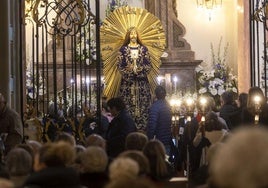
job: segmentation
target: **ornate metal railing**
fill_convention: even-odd
[[[26,85],[25,120],[26,121],[32,118],[38,118],[43,128],[43,134],[47,136],[48,130],[47,126],[50,125],[60,131],[70,126],[72,131],[78,137],[82,137],[78,135],[79,123],[73,123],[81,120],[84,116],[86,111],[91,111],[92,114],[96,114],[96,122],[100,122],[100,95],[102,87],[101,78],[101,66],[99,48],[99,25],[99,1],[97,0],[92,4],[90,0],[25,0],[24,4],[25,11],[23,16],[24,20],[22,24],[25,29],[25,48],[21,50],[25,57],[26,70],[25,81]],[[92,12],[92,6],[95,6],[96,12]]]

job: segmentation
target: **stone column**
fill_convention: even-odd
[[[250,29],[249,20],[250,20],[249,9],[249,1],[239,0],[237,2],[239,6],[243,7],[245,11],[241,12],[238,12],[238,21],[237,19],[238,26],[237,30],[238,36],[238,46],[237,50],[238,58],[237,64],[238,62],[237,68],[238,66],[238,87],[239,93],[243,92],[247,93],[250,87],[250,58],[250,41],[244,39],[249,39],[250,37],[250,32],[249,34]]]
[[[0,64],[1,68],[0,79],[0,91],[5,97],[9,105],[13,108],[18,112],[21,112],[21,101],[22,92],[21,88],[23,84],[22,85],[21,78],[21,69],[22,65],[21,56],[21,38],[20,33],[21,15],[20,1],[16,0],[2,0],[0,8],[0,38],[1,42],[0,43],[0,58],[1,56]]]
[[[7,101],[10,101],[10,96],[9,77],[10,73],[9,64],[9,25],[8,6],[8,1],[10,0],[3,0],[1,1],[0,12],[0,40],[1,38],[0,47],[0,54],[1,60],[0,64],[1,68],[0,79],[0,92],[5,96]]]

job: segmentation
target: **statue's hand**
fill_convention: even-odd
[[[142,67],[137,67],[136,73],[137,72],[138,73],[142,72]]]
[[[129,63],[126,67],[125,67],[127,71],[132,71],[133,69],[133,65]]]
[[[133,71],[136,75],[138,67],[137,66],[135,63],[133,67]]]

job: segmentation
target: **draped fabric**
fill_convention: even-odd
[[[151,69],[151,65],[150,58],[147,47],[140,45],[136,47],[131,47],[127,45],[120,48],[119,55],[118,67],[122,76],[120,88],[119,92],[119,96],[122,97],[131,115],[135,121],[138,130],[144,130],[147,124],[148,114],[148,109],[151,103],[151,94],[150,90],[151,88],[147,77]],[[130,65],[136,66],[136,71],[128,69],[129,64]],[[133,53],[137,53],[135,58],[133,58]]]

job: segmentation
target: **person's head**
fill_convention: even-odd
[[[234,99],[233,92],[231,91],[224,91],[226,92],[222,93],[221,98],[221,104],[224,105],[233,105],[234,103]]]
[[[165,148],[162,142],[156,139],[153,140],[149,140],[145,146],[143,150],[143,154],[144,152],[145,156],[147,156],[149,160],[153,158],[158,157],[165,159],[165,153],[166,155]]]
[[[107,112],[109,112],[107,104],[107,102],[102,102],[102,111]]]
[[[137,162],[132,159],[128,158],[124,158],[118,157],[113,160],[109,166],[109,175],[110,181],[112,181],[120,179],[126,179],[135,178],[138,176],[139,170],[139,166]]]
[[[208,112],[205,119],[205,130],[211,132],[209,131],[219,130],[223,129],[223,127],[222,123],[218,120],[218,116],[215,112],[211,111],[212,112]]]
[[[127,32],[125,36],[125,40],[123,44],[124,46],[130,43],[131,42],[142,44],[139,34],[136,27],[130,27]]]
[[[95,146],[88,146],[85,151],[81,152],[78,156],[79,165],[80,167],[80,171],[83,173],[101,173],[105,172],[106,169],[108,164],[108,157],[105,150],[102,148]]]
[[[14,147],[17,148],[21,148],[27,151],[31,156],[31,158],[34,159],[35,152],[34,151],[33,147],[32,146],[27,144],[21,143],[22,144],[18,144]],[[32,159],[32,164],[33,164],[33,160]]]
[[[129,133],[126,138],[125,146],[126,150],[137,150],[142,151],[145,145],[148,141],[148,137],[144,134],[140,132],[131,132],[133,133]]]
[[[76,154],[78,154],[86,150],[86,149],[83,145],[79,144],[77,144],[74,146]]]
[[[243,108],[247,106],[248,94],[246,93],[240,93],[238,97],[238,107],[239,107]]]
[[[268,181],[267,177],[268,169],[268,152],[267,148],[268,142],[268,132],[267,128],[262,127],[258,127],[251,125],[253,126],[241,129],[237,129],[224,143],[215,154],[210,163],[209,171],[211,179],[210,183],[218,188],[253,188],[268,187]]]
[[[158,179],[167,175],[168,173],[168,172],[165,160],[166,158],[165,152],[165,148],[162,142],[156,139],[152,140],[149,140],[147,144],[145,146],[143,150],[144,155],[148,158],[150,166],[150,174],[153,179]]]
[[[85,140],[85,147],[93,146],[97,146],[103,148],[105,151],[106,149],[106,140],[104,138],[97,134],[92,134],[88,136]]]
[[[155,94],[157,99],[164,99],[166,96],[166,91],[164,87],[159,85],[159,87],[158,85],[155,89]]]
[[[201,109],[202,107],[200,103],[197,104],[200,106],[198,106],[200,110],[204,110],[204,112],[217,111],[216,104],[216,103],[213,97],[209,96],[202,96],[205,98],[206,102],[204,107],[206,108],[202,109]]]
[[[108,100],[107,105],[109,110],[113,116],[117,116],[119,112],[125,109],[126,107],[124,102],[122,98],[118,97],[116,98],[112,98]]]
[[[75,148],[68,143],[64,142],[58,142],[56,143],[47,143],[42,146],[38,151],[39,152],[35,155],[34,162],[34,171],[38,171],[44,168],[51,167],[64,167],[72,164],[75,158]]]
[[[148,175],[150,172],[150,168],[149,161],[146,156],[141,152],[143,151],[131,150],[127,150],[129,151],[125,151],[121,153],[120,153],[119,157],[131,158],[132,159],[138,163],[139,167],[139,175]]]
[[[27,139],[26,144],[32,147],[34,155],[35,154],[38,152],[39,148],[41,148],[42,145],[43,144],[35,140],[28,140]]]
[[[58,142],[62,141],[68,143],[72,146],[75,146],[76,142],[74,136],[66,132],[58,132],[58,133],[55,138],[54,141],[54,142]]]
[[[22,176],[29,175],[32,171],[32,161],[33,159],[29,152],[22,148],[14,148],[7,154],[6,159],[6,169],[10,176]]]

